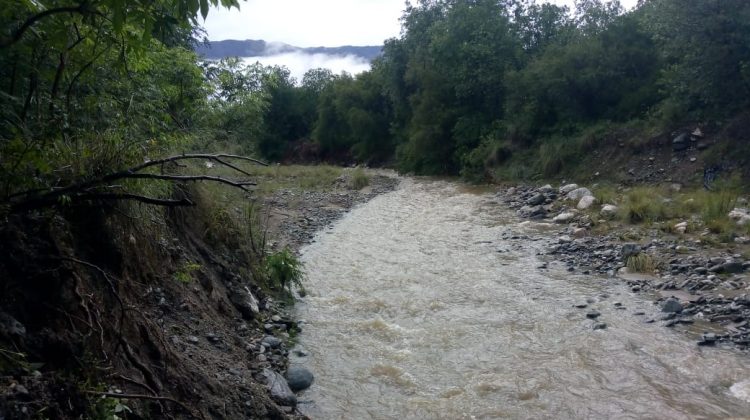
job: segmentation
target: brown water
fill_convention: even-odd
[[[537,269],[549,228],[521,222],[490,195],[467,191],[449,182],[405,179],[398,190],[381,196],[356,209],[303,250],[309,295],[298,306],[298,317],[307,320],[299,342],[311,355],[293,360],[310,368],[317,375],[313,387],[301,395],[301,408],[315,419],[334,419],[655,418],[721,418],[750,416],[750,365],[748,357],[728,350],[698,347],[685,333],[642,322],[657,312],[653,304],[642,296],[633,295],[616,279],[570,274],[554,264],[548,272]],[[596,300],[590,307],[599,311],[608,329],[594,331],[583,310],[571,306],[588,298]],[[615,301],[628,309],[618,311]],[[510,239],[515,234],[529,239]],[[642,309],[646,316],[632,314]]]

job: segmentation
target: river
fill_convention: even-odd
[[[291,359],[316,373],[314,386],[300,395],[301,410],[316,419],[484,419],[507,418],[717,418],[750,416],[750,365],[746,356],[731,350],[697,347],[694,336],[643,321],[660,313],[647,297],[631,293],[618,279],[568,273],[563,266],[551,265],[549,270],[538,270],[551,226],[523,223],[488,192],[474,191],[447,181],[405,178],[398,190],[380,196],[355,209],[331,228],[318,233],[315,242],[302,250],[308,294],[297,306],[297,318],[305,320],[298,344],[310,355]],[[585,317],[590,309],[602,313],[596,322]],[[590,301],[588,309],[576,309],[573,304]],[[595,322],[606,323],[606,329],[594,330]]]

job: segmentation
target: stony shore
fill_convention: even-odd
[[[572,184],[554,188],[549,185],[534,187],[529,185],[504,188],[498,192],[498,199],[516,211],[520,217],[540,223],[561,226],[549,239],[540,269],[547,269],[550,265],[559,264],[569,271],[581,274],[596,274],[619,278],[634,292],[648,294],[661,309],[661,316],[643,322],[660,322],[666,327],[682,329],[696,339],[698,345],[728,345],[748,352],[750,341],[750,280],[747,274],[750,269],[750,263],[747,259],[747,238],[737,237],[734,243],[719,244],[705,239],[707,232],[696,235],[685,235],[684,223],[676,223],[671,234],[652,227],[611,222],[618,210],[614,205],[595,205],[596,200],[589,189]],[[655,265],[648,273],[635,273],[627,268],[628,259],[643,255]],[[599,228],[606,223],[606,229]]]

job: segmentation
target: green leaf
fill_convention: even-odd
[[[209,5],[208,0],[200,0],[200,8],[201,14],[204,20],[205,20],[208,14],[209,10]]]

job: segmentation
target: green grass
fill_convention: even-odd
[[[611,184],[603,184],[597,186],[593,188],[593,192],[594,196],[599,204],[616,204],[618,201],[618,195],[619,195],[615,186]]]
[[[636,187],[626,194],[619,209],[621,219],[627,222],[634,224],[647,222],[648,223],[660,221],[664,220],[668,218],[668,208],[667,204],[657,188],[651,187]]]

